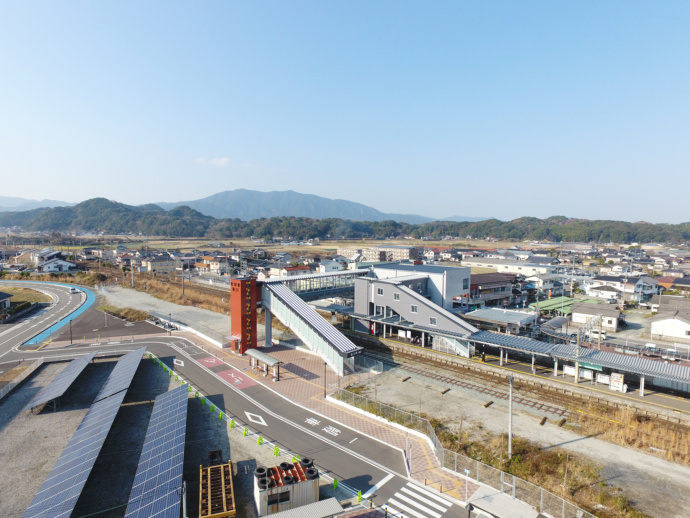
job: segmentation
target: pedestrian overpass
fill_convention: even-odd
[[[261,303],[265,312],[265,323],[266,343],[270,345],[272,338],[272,319],[273,315],[284,325],[290,329],[313,351],[320,355],[329,366],[341,376],[348,371],[354,371],[354,357],[362,353],[363,349],[353,343],[320,315],[290,288],[290,283],[284,283],[278,280],[261,283]]]
[[[358,269],[356,270],[347,270],[328,273],[299,275],[288,277],[270,278],[263,281],[264,284],[269,284],[280,283],[288,287],[292,292],[296,294],[302,299],[306,301],[311,301],[334,296],[354,296],[354,280],[359,277],[366,276],[371,272],[367,269]]]

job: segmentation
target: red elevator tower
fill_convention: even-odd
[[[231,295],[230,299],[231,307],[231,343],[233,352],[243,354],[249,349],[257,347],[257,288],[255,279],[245,278],[231,279]]]

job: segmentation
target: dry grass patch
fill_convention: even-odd
[[[584,435],[597,435],[613,443],[629,447],[633,447],[682,464],[690,465],[690,430],[686,426],[662,420],[654,419],[636,412],[631,407],[617,408],[591,404],[575,404],[570,409],[578,416],[577,421],[580,426],[578,432]]]
[[[33,303],[51,302],[51,298],[50,296],[35,290],[26,288],[19,288],[3,286],[2,291],[5,293],[13,295],[11,300],[12,304],[24,302]]]
[[[449,429],[443,421],[431,418],[431,422],[439,439],[445,448],[462,454],[526,480],[551,492],[602,518],[612,518],[627,517],[642,518],[646,515],[633,507],[626,499],[616,494],[618,489],[607,486],[600,474],[601,468],[586,457],[568,452],[560,448],[545,448],[524,438],[519,437],[513,439],[513,458],[507,458],[507,434],[495,434],[484,431],[473,435],[466,431],[459,434]]]

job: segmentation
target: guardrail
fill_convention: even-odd
[[[461,454],[444,448],[437,436],[431,423],[426,419],[343,389],[337,389],[332,393],[337,399],[368,412],[422,433],[430,440],[436,457],[442,467],[451,471],[464,478],[471,479],[491,487],[514,498],[524,502],[541,512],[545,512],[554,517],[569,518],[595,518],[595,516],[543,488],[503,471]]]

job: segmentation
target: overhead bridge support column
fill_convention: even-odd
[[[503,350],[502,348],[498,349],[500,350],[500,366],[503,366]]]
[[[554,358],[554,376],[557,377],[558,375],[558,359],[556,358]]]
[[[272,314],[270,308],[265,307],[265,342],[264,347],[272,347]]]
[[[642,376],[640,378],[640,397],[644,397],[644,390],[645,378],[646,377]]]

